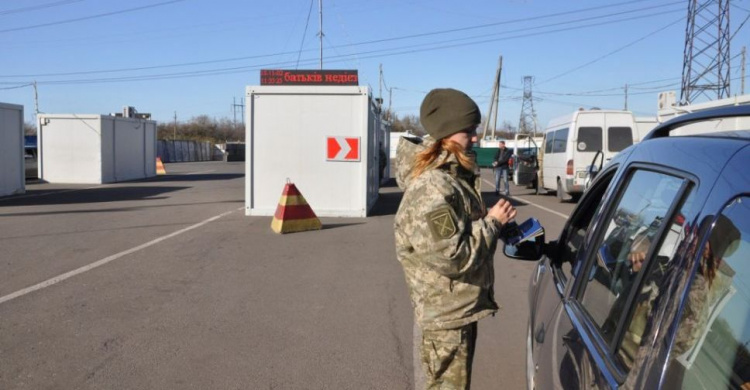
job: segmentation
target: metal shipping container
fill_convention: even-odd
[[[142,119],[118,117],[107,115],[45,114],[39,116],[39,176],[41,180],[53,183],[101,184],[139,179],[156,176],[156,121]]]
[[[379,134],[390,129],[382,123],[379,107],[372,100],[369,87],[353,86],[247,86],[246,94],[246,215],[274,216],[287,179],[295,184],[317,216],[350,217],[365,217],[377,199],[379,186],[379,143],[387,151],[390,134]]]
[[[16,194],[21,194],[25,192],[24,144],[23,127],[23,106],[10,104],[0,103],[0,196]]]

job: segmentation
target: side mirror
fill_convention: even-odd
[[[514,245],[504,244],[503,253],[510,258],[521,260],[535,261],[540,260],[545,251],[545,235],[543,231],[542,233],[530,240],[527,240]]]

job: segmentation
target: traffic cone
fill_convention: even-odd
[[[274,232],[282,234],[285,233],[298,232],[310,230],[321,230],[322,224],[304,198],[293,183],[287,181],[271,224],[271,227]]]
[[[159,175],[165,175],[167,174],[163,163],[160,157],[156,157],[156,174]]]

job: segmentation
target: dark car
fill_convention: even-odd
[[[547,389],[618,388],[651,389],[750,389],[750,130],[750,106],[739,106],[683,115],[656,127],[642,142],[625,149],[601,169],[575,208],[557,241],[545,242],[543,235],[516,246],[506,245],[504,251],[511,258],[539,261],[530,281],[527,350],[527,372],[529,388]]]

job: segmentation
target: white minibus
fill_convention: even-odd
[[[638,141],[634,114],[628,111],[591,109],[593,110],[580,110],[559,118],[551,120],[544,133],[544,148],[542,162],[541,182],[544,189],[557,191],[558,200],[565,201],[572,197],[576,199],[583,193],[587,169],[592,163],[597,152],[602,152],[605,163],[617,153]]]

